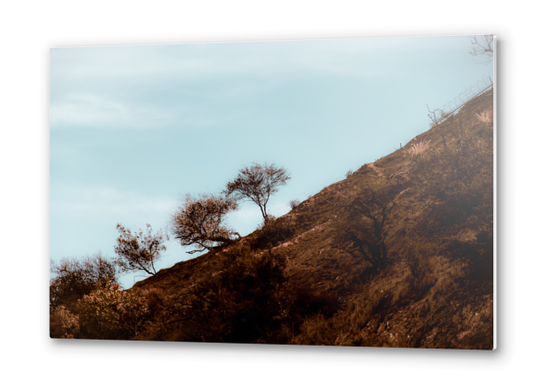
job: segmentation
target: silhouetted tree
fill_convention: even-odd
[[[130,230],[125,228],[121,224],[117,224],[117,229],[121,235],[117,239],[117,244],[115,247],[115,252],[118,256],[115,261],[122,271],[143,271],[152,275],[156,274],[155,263],[159,258],[161,252],[166,250],[166,246],[162,243],[166,240],[169,240],[169,236],[160,229],[156,234],[152,234],[152,228],[148,223],[146,232],[141,231],[132,234]]]
[[[385,241],[387,234],[385,230],[386,220],[390,211],[395,205],[393,198],[394,194],[392,190],[383,179],[377,181],[366,185],[362,191],[347,208],[354,223],[360,223],[351,227],[349,233],[350,239],[366,260],[370,262],[376,269],[380,271],[384,269],[388,262],[387,250]]]
[[[185,196],[184,201],[174,214],[172,220],[174,237],[180,241],[181,245],[185,246],[196,245],[198,248],[187,253],[200,252],[206,250],[210,250],[230,242],[236,237],[240,237],[239,234],[226,226],[223,221],[226,214],[237,209],[238,205],[234,199],[220,196],[208,195],[205,194],[195,199],[189,194]]]
[[[268,217],[267,206],[270,196],[278,191],[278,187],[284,185],[291,178],[288,173],[284,168],[280,168],[274,164],[267,165],[267,164],[262,165],[254,163],[251,167],[246,167],[240,170],[236,178],[232,181],[228,183],[224,192],[227,196],[231,196],[238,200],[248,199],[254,202],[260,209],[265,222]]]

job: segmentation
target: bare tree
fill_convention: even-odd
[[[184,201],[174,214],[172,220],[174,237],[180,241],[181,245],[186,246],[195,245],[199,248],[189,252],[190,254],[207,250],[211,250],[229,243],[234,240],[235,237],[240,238],[239,234],[226,226],[223,221],[226,214],[237,209],[238,205],[234,199],[226,197],[210,195],[202,195],[196,200],[189,194],[185,196]]]
[[[53,276],[50,282],[50,306],[52,310],[61,305],[63,305],[72,310],[78,299],[91,292],[99,282],[106,281],[111,284],[118,284],[118,272],[115,264],[103,256],[99,251],[92,256],[88,256],[81,258],[66,258],[62,259],[58,262],[52,261],[50,269]]]
[[[238,201],[248,199],[254,202],[260,209],[265,222],[268,218],[267,206],[270,196],[278,191],[278,187],[284,185],[291,177],[284,168],[280,168],[274,164],[267,165],[267,164],[262,165],[254,163],[251,167],[246,167],[240,170],[236,178],[227,184],[226,190],[224,192],[227,196],[231,196]]]
[[[117,244],[115,247],[115,252],[118,256],[115,261],[122,271],[143,271],[151,275],[156,274],[155,263],[159,258],[162,251],[166,251],[166,247],[163,242],[170,239],[168,235],[160,230],[155,234],[152,234],[152,228],[148,223],[146,226],[147,228],[145,232],[141,231],[132,234],[130,230],[125,228],[121,224],[117,224],[117,229],[120,234],[117,240]]]
[[[350,239],[366,260],[370,262],[376,269],[380,271],[384,269],[388,263],[387,249],[385,240],[387,235],[385,228],[386,221],[389,213],[394,206],[393,194],[383,180],[379,180],[376,182],[366,185],[360,196],[357,196],[348,208],[350,212],[351,219],[354,218],[354,222],[360,223],[357,231],[355,227],[349,230]]]
[[[476,56],[482,55],[493,56],[493,49],[494,39],[493,35],[483,35],[479,36],[474,36],[471,40],[472,47],[471,50],[471,55]]]

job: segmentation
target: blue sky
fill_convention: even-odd
[[[438,109],[492,71],[492,62],[470,56],[470,36],[453,37],[417,37],[164,45],[60,48],[50,50],[50,258],[55,260],[100,252],[113,258],[118,222],[135,231],[149,223],[155,229],[165,227],[184,193],[219,193],[240,168],[253,162],[273,162],[288,169],[293,177],[270,201],[269,213],[279,216],[289,211],[288,202],[293,199],[303,200],[344,177],[347,172],[386,155],[430,127],[426,104]],[[245,202],[239,210],[229,216],[228,223],[243,235],[252,232],[262,220],[258,207]],[[193,256],[172,239],[158,267],[165,268]],[[122,277],[122,285],[126,288],[142,278],[143,272]]]

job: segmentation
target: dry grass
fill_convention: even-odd
[[[489,108],[477,114],[476,113],[476,118],[480,121],[484,123],[488,123],[492,122],[493,116],[493,112],[491,108]]]
[[[424,140],[419,142],[413,143],[410,147],[406,149],[407,153],[413,157],[417,157],[421,155],[429,148],[429,144],[431,140],[425,141],[427,140]]]

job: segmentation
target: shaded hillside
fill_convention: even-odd
[[[402,148],[370,164],[365,164],[348,178],[327,187],[292,210],[226,249],[211,252],[191,260],[178,263],[137,284],[130,290],[146,297],[151,313],[147,328],[139,334],[138,339],[180,340],[406,347],[493,349],[493,91],[490,90],[467,103],[459,112],[415,138]]]

